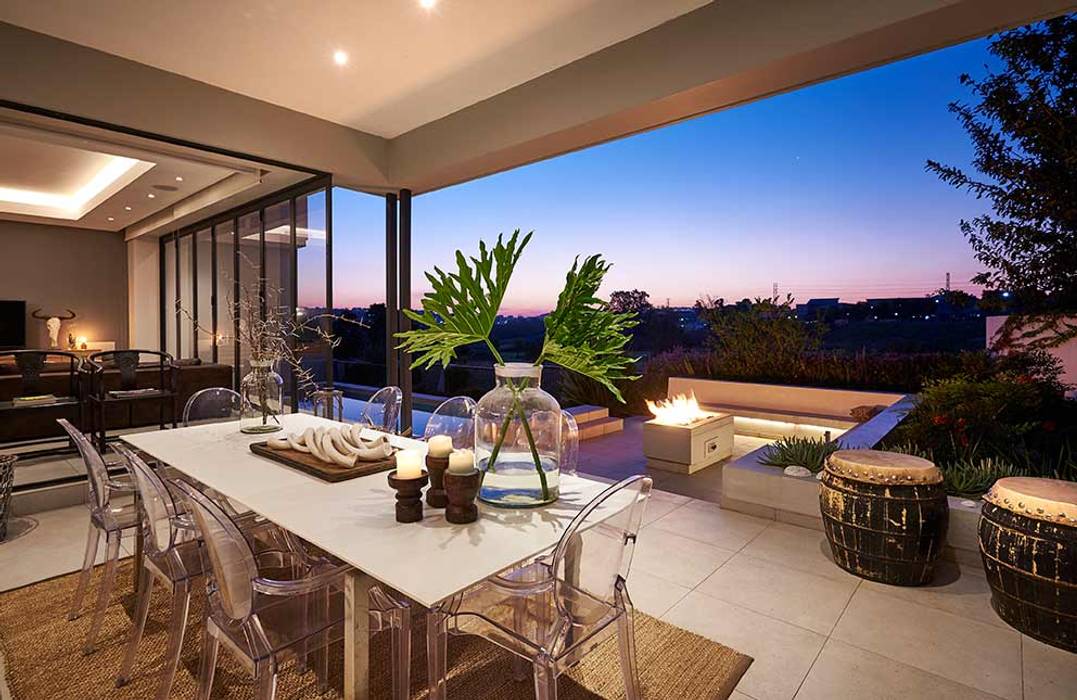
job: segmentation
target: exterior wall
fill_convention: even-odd
[[[1077,385],[1077,339],[1072,339],[1058,347],[1049,349],[1048,352],[1059,360],[1063,367],[1062,381],[1071,385]],[[991,347],[995,340],[1001,327],[1008,317],[1004,316],[990,316],[985,319],[986,325],[986,341],[987,347]],[[1077,388],[1071,394],[1077,393]]]
[[[61,325],[61,346],[65,343],[68,332],[92,341],[114,341],[118,348],[127,347],[127,303],[127,260],[122,233],[17,222],[0,221],[0,298],[27,301],[27,314],[40,307],[45,314],[60,314],[71,308],[77,315],[76,320]],[[48,335],[43,321],[27,318],[27,347],[48,348]]]

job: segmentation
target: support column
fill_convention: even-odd
[[[399,192],[399,228],[398,235],[399,305],[401,310],[410,308],[411,298],[411,260],[412,194],[410,190],[404,189]],[[412,427],[412,412],[413,400],[411,362],[411,353],[400,352],[398,370],[400,379],[399,385],[403,393],[403,400],[401,410],[401,431],[407,433]],[[408,331],[411,327],[411,322],[403,313],[399,313],[398,324],[398,331]]]
[[[398,203],[397,194],[388,194],[384,196],[386,201],[385,224],[386,278],[386,308],[385,315],[386,332],[385,345],[386,373],[385,382],[387,386],[399,385],[398,354],[395,348],[396,344],[395,334],[398,330],[397,322],[399,317],[397,233]]]

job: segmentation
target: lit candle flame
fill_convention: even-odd
[[[678,394],[667,400],[659,400],[658,402],[646,401],[648,409],[655,417],[655,422],[665,425],[689,425],[716,414],[701,409],[694,393],[690,391],[690,395]]]

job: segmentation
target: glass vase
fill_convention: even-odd
[[[556,399],[540,388],[541,367],[525,363],[508,363],[494,366],[496,386],[479,400],[475,410],[475,446],[477,465],[484,475],[479,495],[480,500],[499,507],[522,508],[539,506],[554,502],[558,499],[561,450],[561,409]]]
[[[250,371],[241,380],[240,391],[243,401],[241,424],[241,432],[251,434],[271,433],[282,429],[279,419],[283,403],[283,378],[274,370],[272,361],[264,360],[250,360]]]

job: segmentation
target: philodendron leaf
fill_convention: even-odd
[[[635,380],[638,376],[627,374],[635,359],[625,355],[624,350],[630,339],[627,331],[639,323],[634,313],[615,313],[609,310],[608,305],[596,296],[603,279],[610,266],[598,255],[587,257],[581,265],[577,259],[566,277],[565,287],[560,294],[556,309],[545,318],[546,333],[539,362],[548,361],[595,380],[610,390],[618,401],[625,402],[615,382],[619,380]]]
[[[456,348],[478,342],[487,342],[499,363],[501,359],[489,340],[515,266],[531,238],[530,232],[520,240],[520,231],[516,230],[506,244],[500,235],[491,250],[481,241],[478,256],[468,258],[460,251],[456,252],[457,272],[447,273],[435,267],[434,272],[425,274],[432,288],[422,299],[423,314],[405,308],[403,313],[420,327],[396,335],[401,341],[398,348],[415,355],[411,367],[429,367],[435,364],[447,365],[456,355]]]

